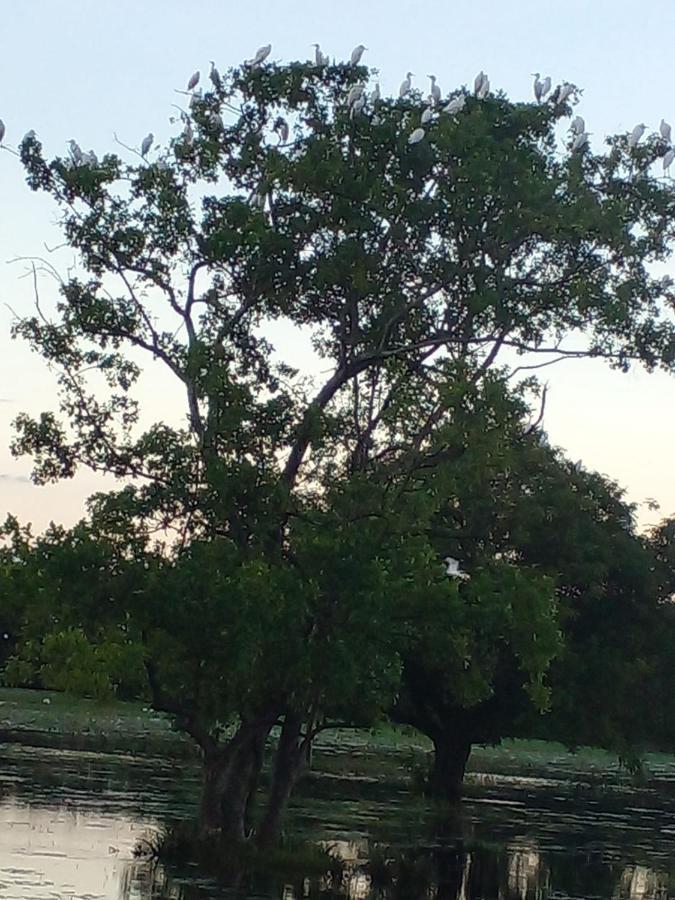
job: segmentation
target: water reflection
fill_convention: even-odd
[[[318,841],[333,858],[323,874],[241,871],[227,889],[194,869],[175,871],[132,858],[136,840],[170,818],[187,817],[194,809],[198,772],[156,761],[9,748],[0,754],[0,897],[4,900],[99,900],[210,900],[217,897],[346,900],[482,900],[539,900],[599,896],[622,900],[666,900],[672,891],[667,872],[675,814],[668,792],[653,787],[634,790],[618,782],[610,790],[596,791],[591,784],[549,771],[520,780],[515,776],[474,779],[466,802],[452,815],[442,815],[400,790],[376,783],[354,785],[349,779],[313,777],[295,806],[294,820],[305,837]]]

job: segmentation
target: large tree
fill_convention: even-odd
[[[273,836],[306,743],[346,695],[351,717],[363,698],[354,685],[367,682],[358,635],[377,631],[385,649],[377,671],[395,670],[401,654],[399,615],[386,617],[386,602],[401,603],[434,591],[433,547],[426,524],[443,502],[440,493],[421,491],[418,473],[463,449],[442,442],[463,386],[479,383],[503,353],[533,355],[535,365],[568,356],[601,356],[617,367],[671,365],[675,356],[671,285],[649,268],[670,255],[675,192],[649,175],[649,166],[666,148],[655,137],[634,149],[619,135],[599,154],[556,139],[577,94],[542,104],[510,102],[502,93],[476,97],[458,89],[455,115],[437,105],[419,142],[420,94],[364,103],[369,71],[360,65],[256,64],[212,76],[211,89],[191,96],[178,132],[166,148],[98,159],[73,145],[70,157],[46,160],[39,139],[29,134],[19,149],[31,189],[47,192],[58,205],[65,240],[79,261],[64,279],[48,260],[35,263],[58,278],[57,303],[41,298],[37,314],[19,319],[14,328],[58,373],[61,412],[18,417],[15,452],[32,454],[37,483],[73,476],[80,466],[114,474],[129,484],[94,502],[96,520],[149,540],[154,528],[175,531],[175,579],[146,587],[161,603],[163,621],[141,622],[156,705],[170,710],[200,743],[207,765],[204,822],[241,835],[246,795],[237,785],[254,783],[261,742],[275,723],[282,722],[276,804],[262,833]],[[184,424],[154,423],[133,394],[143,357],[160,362],[184,396]],[[272,348],[269,324],[282,321],[308,333],[329,374],[311,386],[297,369],[294,349]],[[237,633],[235,690],[230,692],[229,669],[210,669],[226,635]],[[505,577],[517,595],[529,572],[499,565],[484,590]],[[345,656],[339,673],[326,663],[338,649]],[[382,706],[388,691],[383,684],[372,707]],[[437,590],[454,595],[459,585],[446,582]],[[531,676],[549,660],[535,656]],[[230,613],[247,615],[231,630]]]

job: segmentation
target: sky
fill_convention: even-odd
[[[655,131],[662,116],[675,123],[675,94],[671,86],[675,4],[670,0],[653,0],[637,7],[632,0],[572,0],[547,6],[531,0],[484,0],[480,3],[361,0],[283,2],[251,0],[244,4],[223,0],[96,0],[29,0],[4,4],[0,68],[0,117],[7,127],[6,142],[15,146],[29,129],[35,129],[48,157],[65,153],[67,139],[76,138],[83,148],[102,153],[116,149],[113,135],[136,147],[150,130],[161,141],[171,136],[172,105],[194,69],[206,76],[212,58],[221,70],[252,55],[260,45],[272,42],[272,60],[308,59],[317,40],[330,56],[345,60],[358,42],[367,46],[362,63],[378,68],[383,93],[395,92],[408,69],[417,74],[413,82],[427,87],[427,74],[434,72],[444,93],[472,80],[480,68],[488,72],[493,89],[503,89],[513,99],[530,99],[534,71],[577,84],[584,92],[577,111],[585,116],[592,143],[599,146],[605,135],[628,130],[641,121]],[[675,512],[675,478],[673,472],[675,377],[633,370],[626,375],[609,370],[602,362],[571,360],[545,370],[549,389],[544,425],[550,438],[574,459],[617,480],[640,507],[639,521],[645,527]],[[46,255],[67,267],[69,258],[48,251],[61,242],[54,207],[46,197],[29,192],[18,161],[8,153],[0,153],[0,519],[9,511],[41,530],[52,520],[69,524],[81,517],[86,497],[111,483],[88,472],[60,485],[37,487],[30,483],[30,459],[14,459],[9,451],[14,417],[21,411],[36,412],[55,407],[55,379],[38,358],[9,336],[12,317],[32,311],[32,282],[20,257]],[[175,421],[180,402],[150,367],[142,383],[143,396],[159,418]],[[659,502],[660,512],[650,511],[644,503],[650,497]]]

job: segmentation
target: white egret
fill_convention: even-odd
[[[672,133],[671,125],[662,119],[660,123],[660,133],[664,140],[670,143],[671,139],[671,131]]]
[[[153,133],[149,133],[143,140],[141,146],[141,154],[144,158],[146,156],[152,146],[154,139]]]
[[[271,43],[259,48],[253,58],[245,64],[252,68],[254,68],[262,64],[266,58],[270,55],[272,47]]]
[[[354,49],[351,54],[350,61],[351,65],[355,66],[359,64],[362,57],[364,51],[368,49],[368,48],[361,44],[358,44]]]
[[[418,127],[409,135],[408,140],[408,145],[413,145],[418,143],[424,139],[426,133],[424,128]]]
[[[477,94],[477,98],[481,100],[485,98],[489,92],[490,86],[490,82],[488,76],[484,74],[480,88]]]
[[[430,99],[432,103],[436,104],[440,103],[441,97],[442,96],[440,87],[436,83],[436,75],[429,75],[431,83],[430,92]]]
[[[381,98],[381,94],[379,82],[377,82],[373,90],[370,95],[370,100],[371,104],[375,105]]]
[[[644,134],[646,127],[645,123],[640,123],[634,127],[628,139],[628,145],[631,149],[635,148]]]
[[[0,144],[4,138],[5,132],[6,131],[4,122],[0,119]]]
[[[285,144],[288,140],[289,136],[289,126],[285,119],[279,118],[275,128],[279,136],[280,142]]]
[[[36,139],[36,135],[35,131],[31,128],[24,136],[22,142],[34,140]]]
[[[542,99],[543,95],[543,84],[540,79],[540,74],[540,72],[533,73],[534,80],[533,89],[535,98],[538,103],[540,103]],[[475,92],[478,93],[478,90]]]
[[[363,111],[365,107],[366,103],[366,97],[363,92],[352,105],[350,111],[350,118],[354,118],[355,116],[360,115]]]
[[[406,78],[402,82],[399,89],[399,99],[403,98],[410,92],[411,88],[411,80],[414,74],[415,73],[410,72],[406,72]]]
[[[570,83],[564,82],[559,88],[558,97],[557,95],[556,102],[559,104],[565,103],[570,96],[573,92],[574,88]]]
[[[587,144],[589,136],[588,132],[583,131],[575,136],[572,146],[572,153],[582,149]]]
[[[443,562],[445,563],[447,576],[453,578],[457,578],[461,580],[467,580],[471,577],[467,573],[462,571],[460,567],[460,562],[454,558],[449,556],[444,558]]]
[[[466,97],[462,94],[449,101],[443,108],[443,110],[451,115],[455,115],[464,109],[466,101]]]
[[[95,152],[91,149],[86,155],[86,165],[90,167],[90,168],[94,168],[98,167],[99,163],[98,158]]]
[[[420,121],[421,125],[426,125],[431,121],[432,117],[432,112],[431,108],[425,108],[421,116]]]
[[[675,160],[675,149],[671,148],[666,153],[663,158],[663,166],[664,172],[668,172],[671,166]]]
[[[364,94],[365,88],[364,84],[360,83],[352,86],[347,96],[347,105],[350,107]]]
[[[73,139],[68,141],[70,147],[70,151],[72,159],[75,165],[81,165],[83,161],[83,155],[82,151],[77,142]]]
[[[218,90],[222,87],[222,80],[213,60],[211,60],[210,63],[211,67],[210,72],[210,79],[215,89]]]
[[[213,110],[210,114],[210,120],[213,126],[219,130],[224,130],[224,123],[221,114],[217,110]]]
[[[552,84],[551,76],[546,76],[542,83],[542,87],[541,94],[542,98],[545,98],[548,93],[550,92]]]
[[[200,78],[200,71],[195,71],[188,81],[187,86],[187,91],[192,91],[196,87],[199,82]]]
[[[320,67],[324,65],[324,56],[321,51],[319,43],[313,43],[312,45],[315,49],[315,66]]]
[[[489,81],[486,74],[481,70],[476,77],[474,81],[474,93],[479,96],[483,88],[484,82]]]
[[[572,121],[570,127],[574,134],[579,135],[585,131],[585,122],[582,116],[577,115]]]

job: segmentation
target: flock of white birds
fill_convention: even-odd
[[[435,75],[429,75],[430,89],[427,102],[415,127],[408,136],[408,145],[414,145],[424,140],[429,128],[440,113],[456,116],[465,108],[466,94],[456,93],[444,102],[442,92]],[[372,125],[378,125],[381,120],[377,110],[381,95],[379,82],[369,94],[365,83],[357,83],[351,87],[346,96],[346,103],[352,119],[370,112]],[[556,106],[565,103],[574,92],[574,87],[565,81],[553,90],[550,75],[542,78],[539,72],[534,73],[533,93],[537,104],[550,103]],[[577,114],[572,121],[570,127],[572,152],[581,151],[587,145],[590,134],[586,129],[584,118]],[[70,158],[66,164],[72,167],[99,165],[95,151],[83,152],[75,140],[69,142]],[[670,124],[662,119],[659,128],[659,133],[666,146],[662,155],[663,170],[667,175],[675,159],[675,149],[672,145]],[[482,70],[474,79],[473,94],[479,100],[486,99],[490,90],[490,79]],[[252,58],[244,61],[245,68],[253,69],[262,65],[271,54],[272,44],[266,44],[258,49]],[[201,97],[200,72],[196,70],[187,82],[187,92],[191,97],[191,103]],[[635,149],[646,132],[647,125],[640,123],[633,128],[627,139],[629,149]],[[399,88],[399,98],[403,99],[411,92],[414,73],[408,71]],[[315,43],[314,63],[318,67],[328,66],[330,62],[328,55],[322,52],[319,44]],[[359,43],[351,53],[350,64],[356,66],[360,64],[363,54],[368,48]],[[150,132],[141,142],[140,154],[144,159],[153,147],[154,135]],[[289,125],[281,120],[276,129],[282,143],[288,141]],[[222,84],[218,71],[212,61],[210,78],[216,88]],[[0,118],[0,148],[4,150],[5,125]],[[213,123],[222,127],[223,123],[220,113],[214,111],[211,115]],[[191,127],[188,121],[184,134],[189,140],[192,136]],[[30,130],[22,140],[35,138],[35,132]]]

